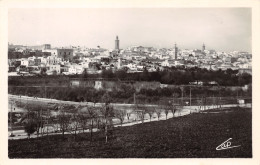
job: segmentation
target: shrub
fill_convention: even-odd
[[[30,135],[34,133],[37,129],[37,124],[35,120],[31,119],[25,124],[24,128],[26,133],[27,133],[28,137],[29,139],[30,137]]]

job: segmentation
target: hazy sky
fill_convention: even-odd
[[[91,47],[96,47],[99,45],[104,48],[114,48],[116,35],[119,35],[120,44],[120,48],[125,48],[129,46],[153,46],[159,48],[165,47],[169,48],[173,47],[175,42],[182,49],[200,49],[204,41],[207,49],[215,49],[221,51],[227,51],[238,50],[251,52],[251,9],[247,8],[161,8],[153,9],[149,8],[103,9],[31,9],[9,9],[9,42],[14,44],[35,45],[49,43],[53,46],[63,46],[76,45]]]

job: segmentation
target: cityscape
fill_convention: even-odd
[[[228,69],[237,70],[241,73],[245,72],[251,74],[252,66],[252,54],[247,52],[239,51],[225,52],[206,49],[206,45],[203,43],[200,48],[192,50],[178,48],[176,42],[173,47],[168,49],[166,48],[160,48],[137,46],[133,46],[126,49],[120,49],[120,41],[117,35],[115,41],[115,49],[111,50],[97,46],[97,48],[90,48],[75,46],[55,48],[51,48],[51,44],[28,46],[9,44],[8,61],[9,69],[8,76],[26,75],[31,76],[39,75],[42,69],[45,68],[47,75],[65,75],[82,74],[85,69],[89,73],[101,73],[102,69],[110,69],[114,70],[125,69],[127,73],[142,72],[146,68],[150,72],[156,71],[157,69],[162,70],[167,67],[178,67],[191,68],[193,67],[204,68],[208,70],[226,70]]]
[[[8,76],[8,155],[9,159],[24,158],[184,158],[252,158],[252,62],[251,39],[251,8],[225,8],[172,9],[167,9],[17,9],[9,9]],[[19,25],[20,31],[15,30]]]

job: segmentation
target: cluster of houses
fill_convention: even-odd
[[[217,52],[213,50],[209,51],[204,49],[203,53],[201,50],[181,50],[179,53],[178,60],[174,59],[167,58],[163,61],[161,62],[162,66],[169,66],[169,67],[178,65],[182,65],[189,68],[197,66],[197,67],[201,68],[205,68],[209,70],[216,70],[220,69],[225,70],[229,68],[233,70],[238,70],[242,69],[247,70],[251,70],[252,68],[252,55],[246,52],[236,52],[238,51],[228,53],[222,52]]]
[[[221,69],[224,70],[230,68],[234,70],[242,70],[251,73],[252,65],[252,55],[247,52],[240,52],[236,51],[227,53],[225,52],[217,52],[214,50],[206,50],[204,44],[202,50],[177,49],[176,47],[169,49],[164,48],[158,49],[151,47],[134,46],[126,49],[116,49],[110,50],[98,47],[94,48],[76,47],[72,46],[64,48],[51,48],[51,44],[46,44],[38,46],[31,46],[15,45],[9,44],[8,58],[9,76],[22,74],[23,75],[35,75],[44,73],[48,75],[59,74],[69,75],[76,74],[82,74],[85,70],[89,73],[99,73],[104,69],[111,69],[113,70],[124,69],[128,72],[142,72],[145,68],[150,72],[156,71],[158,69],[162,70],[167,67],[197,67],[215,70]]]

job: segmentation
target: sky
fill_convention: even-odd
[[[115,39],[118,34],[120,42],[120,48],[124,49],[130,46],[150,46],[158,48],[173,48],[175,43],[181,49],[201,49],[203,43],[205,43],[207,49],[214,49],[220,51],[234,51],[234,50],[251,52],[251,40],[252,36],[251,25],[251,8],[73,8],[69,9],[55,8],[14,8],[8,10],[8,39],[9,43],[26,45],[31,45],[50,44],[54,47],[67,46],[83,46],[95,48],[99,46],[103,48],[113,49],[115,45]]]

